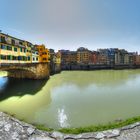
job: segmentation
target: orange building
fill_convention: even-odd
[[[50,54],[49,49],[45,48],[45,45],[35,45],[38,51],[39,55],[39,62],[48,62],[46,63],[50,62]]]

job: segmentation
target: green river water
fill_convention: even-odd
[[[8,113],[13,114],[18,118],[30,123],[41,124],[45,125],[45,126],[57,129],[61,127],[83,127],[92,125],[103,124],[107,123],[112,122],[118,119],[123,119],[130,118],[136,116],[140,116],[140,70],[102,70],[98,71],[64,71],[59,74],[54,75],[50,77],[49,81],[43,80],[21,80],[11,79],[7,78],[5,72],[0,72],[0,111],[8,112]]]

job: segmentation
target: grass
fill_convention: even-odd
[[[104,125],[91,126],[87,127],[71,128],[62,128],[57,130],[57,131],[68,134],[77,134],[91,132],[103,131],[105,130],[118,128],[132,124],[136,122],[139,122],[140,120],[140,116],[136,117],[135,117],[120,121],[119,122],[115,122]],[[54,130],[55,129],[44,127],[46,126],[40,125],[35,125],[38,129],[46,131],[50,131],[49,132]]]
[[[37,129],[50,132],[54,130],[55,129],[45,127],[44,125],[35,125],[37,124],[34,125]]]

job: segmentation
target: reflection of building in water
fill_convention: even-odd
[[[122,85],[128,80],[134,78],[138,75],[139,75],[139,71],[127,70],[122,71],[110,70],[104,70],[100,71],[82,71],[65,72],[61,72],[63,73],[55,77],[55,80],[59,82],[57,86],[64,85],[62,84],[72,85],[70,84],[76,85],[80,87],[84,87],[88,86],[92,84],[99,86],[111,86],[109,85],[115,86]]]
[[[28,84],[26,85],[24,80],[22,83],[21,87],[23,86],[24,90],[27,85],[29,86],[28,87],[32,86],[32,89],[36,88],[37,86],[38,85],[38,87],[35,93],[35,89],[34,91],[34,95],[32,91],[32,95],[26,94],[26,93],[31,91],[31,89],[27,89],[26,87],[26,91],[18,90],[20,89],[16,90],[16,89],[11,92],[16,92],[15,95],[11,95],[9,98],[4,100],[0,102],[0,110],[6,112],[11,113],[9,114],[14,114],[17,118],[25,120],[27,122],[33,123],[37,123],[36,121],[36,117],[37,113],[40,109],[41,108],[45,106],[47,109],[47,107],[51,102],[50,87],[46,85],[47,86],[44,86],[46,82],[45,83],[45,80],[43,84],[40,84],[40,86],[37,84],[32,84],[35,82],[31,80],[30,83],[31,81],[30,85],[27,81]],[[21,93],[22,93],[22,96],[16,96]],[[8,88],[7,90],[4,91],[8,91]],[[37,81],[40,82],[42,81]],[[20,83],[19,86],[21,83],[21,81]],[[24,91],[24,96],[23,94]]]
[[[0,91],[0,100],[3,100],[13,96],[19,96],[19,97],[23,96],[27,94],[31,95],[35,95],[38,91],[40,91],[45,84],[46,84],[46,80],[31,80],[11,79],[9,77],[9,79],[5,77],[6,78],[2,78],[1,81],[1,82],[0,86],[3,82],[1,93]]]
[[[59,109],[58,110],[58,121],[60,125],[60,127],[64,128],[69,127],[67,115],[65,112],[65,109],[63,108]]]

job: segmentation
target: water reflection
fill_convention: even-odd
[[[14,114],[17,118],[25,120],[25,121],[31,123],[42,124],[41,122],[44,120],[38,121],[35,120],[40,120],[40,117],[36,115],[38,111],[41,108],[45,106],[47,107],[50,104],[51,100],[50,91],[45,89],[44,88],[47,82],[46,80],[23,80],[13,79],[9,79],[6,77],[2,77],[2,76],[0,77],[1,81],[5,81],[5,79],[7,79],[6,82],[1,83],[2,90],[0,92],[0,111],[9,112],[7,113]],[[45,122],[43,124],[46,124],[47,121],[45,119]],[[49,89],[49,88],[50,87],[46,88]]]
[[[5,77],[6,78],[0,77],[0,93],[3,93],[1,92],[5,89],[7,82],[8,84],[8,79],[9,78]]]
[[[140,70],[121,70],[121,72],[118,70],[102,70],[98,71],[82,71],[64,72],[66,71],[62,72],[64,74],[58,75],[60,76],[54,75],[53,79],[58,82],[56,82],[54,87],[61,86],[64,84],[67,84],[68,86],[75,85],[81,87],[86,87],[92,84],[96,85],[97,86],[117,86],[122,85],[129,80],[133,80],[139,76],[140,74]]]
[[[30,95],[34,95],[39,91],[41,90],[44,85],[45,85],[47,81],[45,80],[30,80],[16,79],[4,77],[0,77],[0,101],[1,101],[14,96],[18,96],[21,97],[28,94]]]

